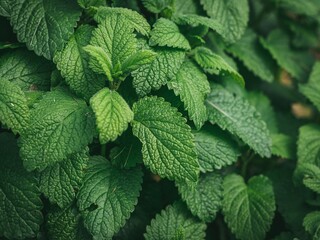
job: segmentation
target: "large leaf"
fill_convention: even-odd
[[[78,195],[78,205],[84,219],[84,223],[86,227],[95,239],[111,239],[113,235],[119,231],[129,217],[135,206],[141,189],[142,175],[141,169],[137,168],[129,170],[120,170],[113,167],[105,158],[97,156],[91,159],[87,170],[85,176],[83,184]]]
[[[207,111],[204,103],[206,95],[210,92],[210,86],[206,76],[195,64],[190,61],[185,61],[182,65],[180,69],[175,78],[168,82],[168,88],[174,90],[175,94],[180,96],[180,98],[184,104],[185,109],[188,111],[189,117],[194,123],[197,129],[200,129],[204,123],[207,119]]]
[[[13,83],[8,81],[9,80],[4,80],[0,79],[0,122],[7,125],[10,128],[16,133],[21,133],[26,130],[28,126],[29,116],[29,110],[27,104],[27,100],[24,93],[18,86]]]
[[[212,91],[206,101],[209,113],[209,120],[214,123],[217,123],[222,129],[226,129],[232,133],[237,135],[257,153],[263,157],[271,157],[271,137],[268,129],[266,123],[262,120],[261,116],[254,107],[250,105],[248,101],[236,95],[236,96],[219,85],[213,84],[212,87]]]
[[[162,98],[152,97],[146,97],[134,104],[133,109],[134,114],[133,129],[134,135],[139,138],[143,145],[142,150],[144,163],[150,168],[152,172],[158,174],[162,177],[168,177],[169,179],[182,180],[182,181],[189,180],[194,182],[197,181],[199,170],[193,137],[190,127],[186,124],[186,120],[181,115],[175,108],[171,107],[169,103],[164,101]]]
[[[146,240],[157,240],[161,239],[164,240],[179,239],[198,240],[205,239],[205,235],[206,225],[191,215],[186,208],[184,204],[179,202],[169,206],[166,209],[161,211],[161,214],[156,215],[156,216],[151,222],[150,226],[147,226],[146,232],[144,236]]]
[[[186,203],[188,207],[193,214],[198,217],[203,221],[208,222],[212,222],[215,218],[217,213],[220,209],[222,202],[222,185],[223,179],[219,174],[215,173],[208,173],[200,176],[200,178],[196,186],[192,186],[187,183],[183,182],[177,183],[178,188],[182,198]]]
[[[299,164],[306,163],[310,163],[320,167],[320,126],[311,124],[309,125],[302,126],[299,130],[298,147],[297,153],[298,159]]]
[[[275,197],[274,195],[271,181],[266,177],[261,175],[253,177],[249,180],[247,186],[242,177],[235,174],[231,174],[226,177],[224,181],[223,206],[223,211],[225,218],[225,220],[231,230],[239,239],[248,240],[257,240],[264,239],[266,233],[270,228],[276,207],[275,204]]]
[[[83,100],[77,98],[64,90],[59,89],[46,94],[31,113],[30,120],[30,125],[25,134],[21,139],[21,147],[20,152],[21,156],[24,161],[24,166],[29,170],[37,169],[42,170],[48,166],[65,159],[71,154],[80,151],[92,141],[95,131],[94,117],[92,112]]]
[[[65,79],[67,83],[70,87],[76,93],[88,100],[90,97],[104,86],[104,81],[103,77],[96,74],[90,69],[88,64],[89,58],[88,54],[82,49],[84,46],[88,45],[91,38],[91,34],[93,29],[94,28],[87,25],[83,25],[78,28],[74,35],[72,36],[67,44],[63,50],[59,52],[55,55],[54,60],[57,64],[58,69],[60,70],[62,75]]]
[[[229,42],[234,42],[240,38],[245,31],[249,18],[249,5],[247,0],[231,0],[227,1],[223,0],[200,0],[201,3],[209,16],[213,19],[220,23],[223,27],[223,31],[215,30],[220,34]]]
[[[21,160],[19,157],[19,150],[14,136],[7,133],[0,133],[0,161],[1,165],[0,174],[0,235],[10,239],[22,239],[35,237],[40,229],[40,225],[43,219],[41,211],[42,207],[42,203],[40,197],[40,192],[37,186],[37,181],[33,173],[29,173],[23,168]]]
[[[127,129],[128,125],[133,119],[133,113],[128,105],[124,99],[118,93],[107,88],[104,88],[96,94],[90,99],[90,103],[94,112],[96,116],[96,121],[99,133],[100,142],[103,144],[109,141],[113,141]]]
[[[61,50],[65,42],[69,39],[73,32],[81,13],[76,1],[72,0],[67,1],[63,0],[35,0],[31,1],[27,0],[13,0],[11,4],[11,23],[18,37],[18,40],[26,43],[28,48],[35,51],[37,55],[41,55],[51,60],[56,50]]]

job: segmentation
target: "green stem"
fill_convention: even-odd
[[[253,159],[254,155],[254,153],[250,150],[242,157],[242,161],[241,174],[244,179],[246,178],[248,166],[252,159]]]

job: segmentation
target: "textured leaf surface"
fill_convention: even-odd
[[[3,55],[0,59],[0,79],[9,81],[15,84],[20,87],[23,91],[38,90],[49,90],[50,86],[50,81],[51,73],[53,69],[53,65],[51,63],[29,51],[25,50],[17,50]]]
[[[199,180],[196,186],[191,186],[186,183],[177,183],[178,188],[182,198],[186,203],[193,215],[198,217],[203,221],[208,222],[212,222],[215,218],[217,213],[220,209],[222,202],[222,192],[223,190],[222,185],[223,179],[219,174],[215,173],[208,173],[200,176]]]
[[[180,180],[184,181],[189,180],[194,182],[197,181],[199,170],[193,137],[190,128],[186,123],[186,121],[177,110],[171,106],[161,98],[153,97],[146,97],[134,104],[133,111],[135,116],[132,124],[133,126],[133,132],[136,137],[138,137],[142,144],[143,161],[154,173],[158,174],[162,177],[167,177],[170,179]]]
[[[138,168],[130,170],[120,170],[111,166],[110,162],[102,157],[93,157],[86,172],[84,182],[78,195],[78,205],[84,219],[85,226],[94,237],[94,239],[111,239],[114,234],[124,225],[126,220],[128,219],[136,204],[141,189],[142,175],[142,171]]]
[[[48,235],[50,240],[88,240],[93,238],[86,232],[86,230],[83,225],[83,222],[80,215],[77,210],[72,207],[67,207],[63,209],[56,208],[51,209],[48,214],[47,218],[46,227],[48,230]]]
[[[308,163],[320,166],[320,126],[311,124],[303,126],[299,129],[298,148],[297,152],[298,160],[299,163]]]
[[[98,129],[100,142],[103,144],[109,141],[113,141],[127,129],[128,125],[133,119],[133,113],[128,105],[124,99],[118,93],[107,88],[104,88],[92,97],[90,101],[91,106],[96,116],[96,122]]]
[[[320,193],[320,168],[317,166],[313,164],[308,163],[304,163],[299,165],[298,166],[295,173],[295,177],[301,178],[302,181],[305,186],[317,193]]]
[[[195,64],[190,61],[185,61],[182,65],[179,71],[176,76],[173,80],[168,82],[169,89],[173,89],[176,95],[179,95],[183,103],[185,108],[188,112],[189,118],[194,121],[194,123],[197,129],[200,129],[204,123],[207,119],[207,112],[206,107],[204,103],[206,96],[210,91],[210,86],[206,76]]]
[[[215,30],[220,34],[229,42],[234,42],[242,36],[245,31],[249,18],[249,5],[247,0],[232,0],[228,1],[222,0],[200,0],[200,1],[207,13],[210,17],[218,22],[223,26],[223,31]]]
[[[54,60],[57,64],[58,69],[60,70],[61,74],[65,79],[67,83],[73,91],[88,100],[90,97],[104,86],[104,81],[103,77],[96,74],[90,69],[88,64],[89,58],[88,54],[82,49],[84,46],[88,45],[91,38],[91,34],[93,29],[94,28],[87,25],[83,25],[78,28],[74,35],[72,36],[67,44],[63,50],[55,55]]]
[[[243,77],[235,70],[220,56],[214,53],[209,49],[204,47],[198,47],[195,52],[195,56],[194,56],[197,63],[206,71],[210,73],[217,73],[217,71],[224,75],[225,74],[229,75],[241,85],[244,86],[245,83]]]
[[[247,30],[240,40],[238,41],[226,50],[234,56],[240,59],[248,69],[254,73],[255,75],[268,82],[272,82],[274,79],[274,66],[271,64],[273,63],[271,57],[261,45],[256,34],[251,30]]]
[[[35,51],[37,55],[41,55],[51,60],[56,50],[61,50],[65,42],[69,39],[73,32],[73,30],[80,16],[81,12],[75,0],[71,0],[67,1],[63,0],[36,0],[32,1],[26,0],[13,0],[11,7],[11,22],[20,42],[25,42],[28,48]]]
[[[209,95],[206,101],[209,113],[209,120],[219,125],[222,129],[226,129],[233,134],[237,135],[257,153],[263,157],[271,157],[271,137],[269,131],[265,122],[261,119],[261,115],[256,111],[254,107],[249,104],[247,100],[238,96],[235,96],[230,92],[218,85],[214,84],[212,87],[212,91]]]
[[[121,14],[126,20],[131,25],[132,25],[135,30],[145,36],[149,36],[148,35],[150,31],[150,26],[146,19],[136,11],[133,11],[127,8],[116,8],[100,7],[100,9],[99,7],[95,16],[95,20],[99,23],[100,23],[104,22],[106,18],[109,18],[110,14]]]
[[[174,78],[183,62],[185,54],[182,51],[164,48],[160,49],[162,50],[155,51],[157,54],[156,58],[150,63],[143,66],[137,70],[132,73],[133,78],[133,85],[135,88],[137,93],[141,96],[148,94],[152,89],[157,90],[163,85],[173,78]]]
[[[311,234],[312,234],[314,240],[316,240],[320,238],[320,213],[319,211],[315,211],[310,213],[304,218],[303,223],[303,225],[307,232],[308,232]]]
[[[79,189],[83,179],[84,171],[87,165],[89,159],[87,155],[86,150],[80,153],[74,154],[63,161],[59,162],[52,166],[47,167],[45,170],[40,173],[40,179],[39,183],[41,192],[46,196],[47,196],[52,203],[57,203],[59,207],[64,208],[68,206],[75,198],[75,192]]]
[[[231,230],[239,239],[256,240],[264,239],[266,233],[270,228],[276,207],[275,204],[275,199],[271,181],[266,177],[261,175],[253,177],[249,180],[247,186],[244,182],[243,177],[233,174],[227,176],[224,181],[223,206],[223,211],[225,218],[225,220]]]
[[[59,89],[46,94],[31,113],[30,120],[30,125],[25,135],[22,136],[21,141],[22,145],[20,151],[21,156],[24,161],[24,166],[29,170],[37,169],[42,170],[48,166],[65,159],[71,154],[80,151],[92,141],[95,131],[94,117],[92,112],[83,100],[75,98],[74,96],[63,90]]]
[[[190,45],[188,41],[180,31],[177,25],[173,22],[169,20],[164,18],[161,18],[157,20],[157,21],[154,25],[154,27],[150,34],[150,38],[149,43],[152,46],[158,45],[159,46],[166,46],[175,48],[179,48],[187,50],[191,49]]]
[[[211,171],[215,169],[220,169],[235,162],[240,154],[239,148],[238,147],[225,132],[216,127],[207,128],[195,133],[194,132],[196,148],[198,156],[199,166],[200,164],[200,170],[204,172]]]
[[[165,9],[166,8],[173,4],[173,0],[142,0],[142,2],[145,8],[149,10],[150,12],[155,13],[159,13]]]
[[[185,206],[181,203],[177,203],[169,206],[154,218],[151,222],[150,226],[147,227],[146,232],[144,236],[146,240],[156,240],[161,239],[165,240],[178,239],[183,239],[198,240],[205,239],[205,235],[206,225],[195,218],[189,213]]]
[[[175,14],[196,14],[202,11],[200,4],[193,0],[175,0]]]
[[[307,84],[301,85],[299,86],[299,90],[316,106],[319,111],[320,111],[320,62],[316,62],[314,66],[308,82]]]
[[[27,100],[24,93],[18,86],[13,83],[6,80],[0,79],[0,122],[7,125],[10,128],[16,133],[21,133],[27,129],[29,118],[29,110],[27,104]]]
[[[295,158],[296,148],[296,144],[294,140],[290,136],[283,134],[279,133],[281,134],[272,134],[272,154],[283,158],[289,159],[293,159]]]
[[[0,174],[0,235],[10,239],[20,239],[36,237],[43,219],[41,211],[42,207],[42,203],[40,197],[40,192],[37,186],[37,181],[33,173],[29,173],[23,168],[15,138],[13,135],[6,133],[0,133],[0,161],[1,165]]]
[[[127,74],[143,66],[143,65],[151,63],[155,58],[156,57],[156,53],[150,50],[142,50],[138,51],[125,60],[121,67],[121,69],[123,73]]]
[[[6,17],[10,17],[11,9],[11,3],[10,5],[11,1],[9,0],[2,0],[0,3],[0,15]]]

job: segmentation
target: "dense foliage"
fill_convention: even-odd
[[[320,53],[320,0],[59,0],[0,0],[0,7],[0,198],[0,237],[7,239],[176,239],[263,240],[320,239],[320,63],[317,59]]]

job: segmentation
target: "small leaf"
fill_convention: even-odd
[[[125,73],[129,73],[136,70],[146,64],[148,64],[152,62],[155,58],[156,57],[156,53],[152,51],[148,50],[141,50],[132,55],[124,61],[121,67],[122,72]]]
[[[311,124],[303,126],[299,129],[298,148],[297,152],[298,160],[298,164],[307,163],[313,164],[317,166],[320,166],[320,154],[319,156],[320,148],[320,126]]]
[[[101,144],[105,144],[109,141],[113,141],[127,129],[128,125],[133,119],[133,113],[128,105],[124,99],[118,93],[107,88],[104,88],[94,95],[90,100],[90,104],[96,116],[96,121],[99,133],[99,137]]]
[[[84,223],[86,227],[95,239],[111,239],[114,234],[118,232],[130,215],[137,203],[139,193],[141,189],[142,175],[141,169],[137,168],[129,170],[120,170],[111,166],[110,162],[100,156],[92,157],[89,163],[89,166],[86,172],[82,187],[80,189],[78,196],[78,205],[84,219]]]
[[[313,240],[316,240],[320,238],[320,213],[319,211],[315,211],[310,213],[304,218],[303,223],[303,225],[306,231],[310,233],[313,237]]]
[[[301,179],[306,187],[317,193],[320,193],[320,169],[318,166],[308,163],[301,163],[303,164],[299,164],[295,172],[295,178]]]
[[[296,148],[296,144],[294,140],[290,136],[283,134],[279,133],[281,134],[273,134],[271,135],[272,139],[272,154],[283,158],[289,159],[293,159],[295,158]]]
[[[132,122],[133,130],[133,134],[138,137],[142,144],[142,148],[143,160],[146,166],[150,168],[152,172],[161,176],[176,180],[184,181],[188,180],[193,182],[197,181],[199,170],[193,137],[190,127],[186,124],[186,120],[181,115],[175,108],[171,107],[169,103],[164,101],[162,98],[152,97],[146,97],[134,104],[133,108],[134,116],[134,121]]]
[[[145,8],[151,12],[154,13],[158,13],[162,12],[165,8],[170,7],[172,5],[174,1],[172,0],[142,0],[142,2]]]
[[[223,211],[226,223],[227,223],[231,230],[239,239],[256,240],[264,239],[266,233],[270,228],[275,212],[276,207],[275,204],[275,197],[274,195],[271,181],[266,177],[261,175],[253,177],[249,180],[247,186],[244,182],[243,178],[240,175],[232,174],[226,177],[224,181],[223,206]]]

